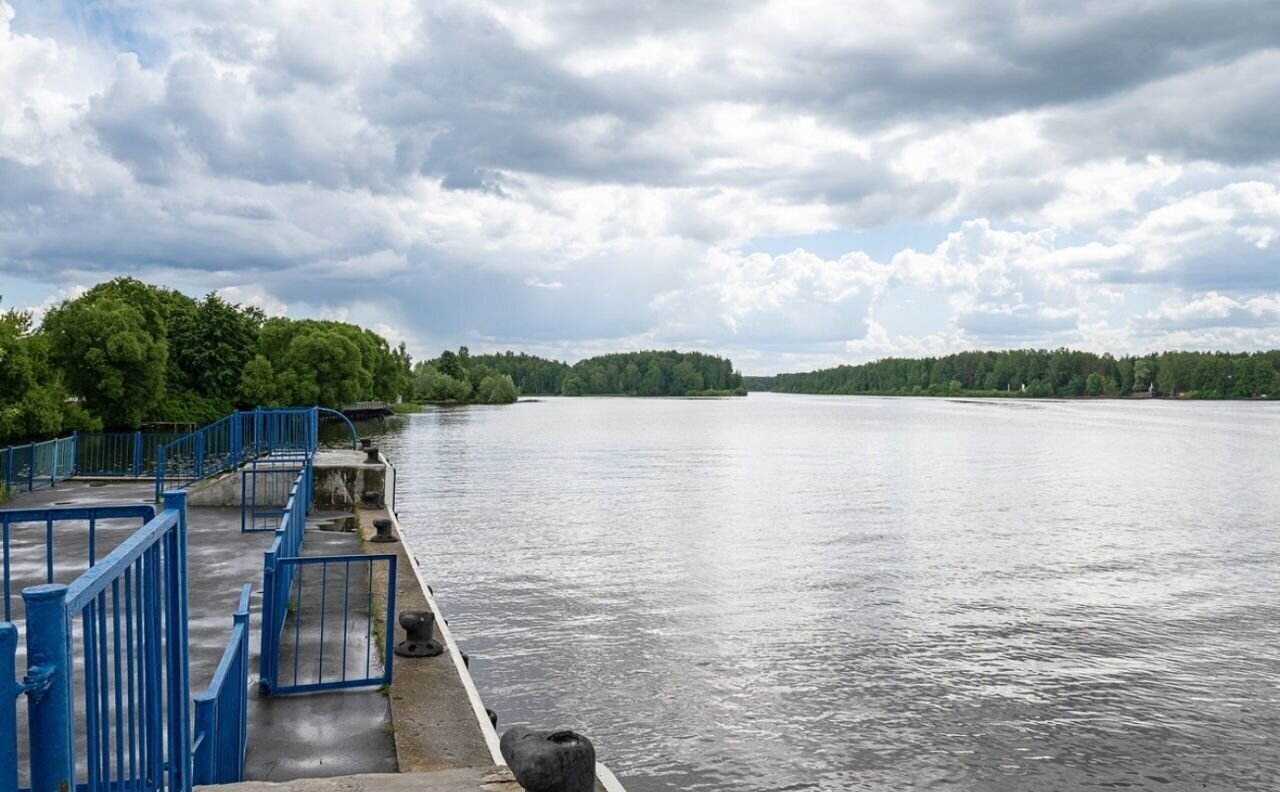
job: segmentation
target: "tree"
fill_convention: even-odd
[[[249,406],[275,406],[277,388],[273,368],[269,360],[261,355],[255,355],[245,366],[242,372],[238,394],[239,402]]]
[[[475,402],[490,404],[506,404],[516,402],[519,397],[519,392],[510,376],[503,374],[490,374],[483,379],[475,393]]]
[[[151,309],[136,307],[111,294],[109,289],[96,294],[92,291],[79,299],[61,304],[46,316],[41,332],[49,341],[52,360],[60,367],[70,390],[83,398],[91,411],[112,427],[137,428],[165,396],[168,347],[162,331],[163,323]]]
[[[1099,372],[1092,372],[1086,379],[1086,394],[1092,397],[1097,397],[1102,395],[1106,386],[1106,380]]]

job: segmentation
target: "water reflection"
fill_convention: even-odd
[[[1160,404],[852,399],[755,395],[728,401],[556,399],[504,408],[441,410],[387,421],[378,440],[400,469],[400,508],[411,541],[472,660],[477,683],[504,724],[570,725],[589,734],[632,792],[679,789],[1077,789],[1103,787],[1270,790],[1276,788],[1280,617],[1280,540],[1270,525],[1280,497],[1271,466],[1280,429],[1274,404]]]

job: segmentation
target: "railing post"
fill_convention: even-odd
[[[155,499],[160,501],[163,491],[163,485],[166,475],[165,452],[166,445],[162,445],[157,448],[156,467]]]
[[[29,446],[29,458],[28,473],[27,492],[34,491],[34,480],[36,464],[36,444],[32,442]]]
[[[241,462],[243,455],[243,430],[241,417],[241,413],[237,410],[232,415],[232,424],[231,431],[233,470]]]
[[[275,642],[278,637],[278,629],[275,624],[276,574],[276,552],[274,547],[264,554],[264,576],[260,646],[259,692],[263,695],[268,695],[274,684],[274,663],[276,651]]]
[[[55,487],[57,478],[58,457],[59,445],[56,439],[51,441],[51,465],[49,473],[50,487]]]
[[[143,450],[143,439],[141,431],[137,431],[134,436],[133,457],[133,469],[134,477],[140,477],[142,472]]]
[[[204,455],[204,436],[203,432],[197,431],[195,438],[195,480],[203,479]]]
[[[67,586],[59,584],[46,584],[23,589],[26,612],[28,684],[31,688],[28,705],[29,743],[33,748],[31,763],[31,792],[64,792],[75,787],[73,743],[73,713],[69,674],[71,633],[65,598]]]
[[[78,430],[74,430],[72,436],[72,455],[71,476],[73,477],[79,472],[79,435]]]
[[[11,446],[6,449],[7,460],[6,461],[6,490],[12,491],[14,475],[13,460],[15,447]]]
[[[15,697],[20,694],[20,688],[15,684],[16,668],[17,628],[12,624],[0,622],[0,792],[18,792],[17,718]]]
[[[189,675],[187,568],[187,528],[186,491],[179,490],[163,494],[164,511],[177,511],[177,524],[166,540],[165,584],[167,612],[165,616],[167,673],[169,689],[167,715],[168,722],[170,790],[190,789],[192,768],[191,745],[191,695]]]

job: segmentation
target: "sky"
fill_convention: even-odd
[[[476,351],[515,349],[572,360],[599,352],[649,348],[697,349],[727,355],[748,375],[972,349],[1066,346],[1122,354],[1175,348],[1249,350],[1280,346],[1280,4],[1272,0],[981,0],[836,2],[719,0],[382,0],[143,3],[0,0],[0,292],[6,305],[42,311],[102,280],[125,274],[198,296],[212,291],[278,316],[342,319],[375,329],[421,358],[464,344]]]

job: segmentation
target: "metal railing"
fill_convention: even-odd
[[[58,482],[72,477],[75,465],[75,436],[0,449],[0,485],[6,494],[29,492],[53,486]]]
[[[158,452],[156,472],[156,493],[186,487],[205,478],[228,471],[253,458],[265,456],[297,455],[304,456],[315,452],[318,446],[320,408],[259,409],[252,411],[238,411],[160,447]]]
[[[75,476],[113,477],[130,477],[137,478],[155,475],[159,448],[183,436],[175,432],[102,432],[88,433],[83,432],[75,434]]]
[[[395,608],[396,557],[392,555],[367,555],[299,557],[314,483],[310,457],[294,481],[271,546],[264,556],[262,623],[260,639],[260,690],[269,695],[387,684],[392,676],[392,651],[385,637],[385,625],[391,624]],[[287,685],[281,675],[282,649],[289,653],[285,663],[293,670]],[[380,615],[374,592],[385,585],[387,590],[380,596],[386,611]],[[311,587],[304,586],[305,568],[319,566],[310,576]],[[337,623],[341,621],[340,648],[331,648],[338,635]],[[326,636],[330,647],[326,662]]]
[[[299,474],[307,467],[309,458],[274,457],[254,458],[244,466],[241,472],[241,532],[259,532],[274,531],[278,529]]]
[[[92,568],[98,561],[98,522],[105,520],[138,519],[141,526],[155,517],[155,507],[148,505],[63,507],[0,510],[0,546],[3,575],[3,621],[14,621],[14,605],[13,586],[15,579],[25,581],[27,585],[55,583],[55,571],[60,565],[64,570],[69,564],[76,571]],[[79,534],[68,538],[69,547],[58,553],[57,540],[66,531]]]
[[[32,790],[39,791],[76,789],[97,790],[182,791],[191,789],[191,702],[188,664],[185,492],[164,493],[164,510],[68,585],[46,584],[24,589],[28,670],[21,690],[28,695],[28,723]],[[0,757],[16,745],[16,733],[0,733]],[[3,639],[0,644],[0,668],[11,664]],[[6,714],[0,714],[0,731],[16,725]],[[81,678],[73,682],[73,668]]]
[[[268,610],[264,602],[262,690],[270,696],[383,685],[391,683],[394,646],[386,633],[395,611],[396,554],[357,555],[290,557],[271,557],[268,567],[268,579],[288,583],[264,589],[274,605],[271,623],[266,622]]]
[[[233,616],[233,626],[230,639],[207,691],[195,699],[195,743],[193,747],[193,778],[196,785],[233,783],[242,781],[247,741],[248,682],[249,666],[249,601],[253,586],[247,583],[242,589],[238,607]]]

